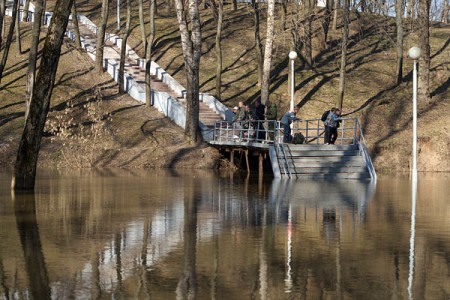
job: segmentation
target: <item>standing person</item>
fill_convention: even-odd
[[[326,111],[324,112],[321,119],[324,123],[325,129],[324,140],[324,144],[329,144],[331,128],[328,126],[328,122],[327,121],[330,114],[335,112],[336,108],[334,107],[330,109],[332,110]]]
[[[262,141],[263,140],[265,139],[265,134],[263,124],[264,119],[265,105],[262,104],[260,99],[257,99],[255,102],[255,118],[257,122],[255,130],[256,128],[257,132],[257,139]]]
[[[326,137],[325,144],[334,144],[334,143],[337,138],[337,125],[340,120],[341,122],[340,113],[340,109],[336,108],[334,112],[331,112],[327,118],[325,132],[326,130]],[[334,135],[335,139],[333,141],[332,138]]]
[[[237,110],[235,113],[235,115],[232,120],[233,124],[233,128],[237,129],[239,132],[239,139],[242,139],[243,136],[242,131],[243,127],[243,123],[245,119],[245,115],[246,115],[243,101],[239,101],[238,105]]]
[[[265,117],[266,115],[266,119],[268,122],[268,131],[269,139],[270,141],[274,141],[274,134],[275,126],[277,118],[278,111],[277,110],[277,105],[269,100],[268,102],[267,100],[266,112]]]
[[[336,123],[336,125],[331,132],[330,144],[335,144],[336,139],[337,141],[338,133],[338,128],[340,127],[340,123],[342,122],[341,114],[342,114],[341,110],[337,109],[335,111],[335,115],[337,116]]]
[[[237,109],[237,112],[235,112],[235,115],[232,121],[233,122],[239,122],[243,121],[245,117],[245,113],[244,104],[242,101],[239,101]]]
[[[283,127],[284,135],[283,139],[283,143],[288,143],[292,141],[291,130],[290,125],[293,121],[300,120],[300,119],[296,117],[296,115],[299,109],[298,106],[295,106],[293,111],[289,111],[284,114],[281,119],[281,123]]]

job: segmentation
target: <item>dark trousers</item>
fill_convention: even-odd
[[[324,141],[324,144],[326,144],[330,142],[331,131],[331,127],[327,125],[325,125]]]
[[[334,144],[337,138],[337,128],[335,127],[331,127],[326,125],[325,128],[324,143],[327,144]]]
[[[338,135],[338,131],[337,127],[332,127],[331,129],[330,144],[335,144],[335,142],[337,139]]]
[[[282,124],[283,126],[284,135],[283,139],[283,143],[287,143],[291,142],[292,137],[291,136],[291,129],[289,124]]]

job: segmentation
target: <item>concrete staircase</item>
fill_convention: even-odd
[[[287,176],[291,177],[304,178],[339,179],[371,179],[367,164],[359,149],[358,145],[314,145],[310,144],[304,145],[280,144],[270,146],[269,152],[275,177],[283,177]]]

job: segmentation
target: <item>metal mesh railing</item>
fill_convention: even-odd
[[[283,127],[279,121],[239,121],[235,122],[221,121],[215,123],[213,140],[216,142],[229,143],[283,143]],[[293,136],[297,133],[301,133],[305,138],[304,144],[324,144],[325,128],[323,122],[319,119],[313,119],[311,120],[303,120],[293,122],[291,135]],[[337,130],[338,134],[336,144],[354,144],[357,139],[358,128],[356,124],[357,118],[344,118]]]

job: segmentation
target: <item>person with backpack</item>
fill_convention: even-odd
[[[337,127],[338,123],[343,119],[340,118],[341,112],[339,108],[335,108],[335,110],[330,112],[325,122],[325,144],[329,145],[330,144],[334,144],[334,143],[337,138]]]
[[[337,109],[335,112],[336,116],[338,117],[336,121],[336,125],[331,131],[330,144],[335,144],[336,139],[337,141],[338,133],[338,128],[340,127],[340,123],[342,122],[341,114],[342,114],[341,110]]]
[[[331,128],[328,128],[327,121],[328,117],[330,114],[335,112],[336,108],[334,107],[329,110],[325,111],[322,115],[321,119],[324,123],[325,128],[324,139],[324,144],[328,144],[330,139],[330,137],[329,135],[331,131]]]

